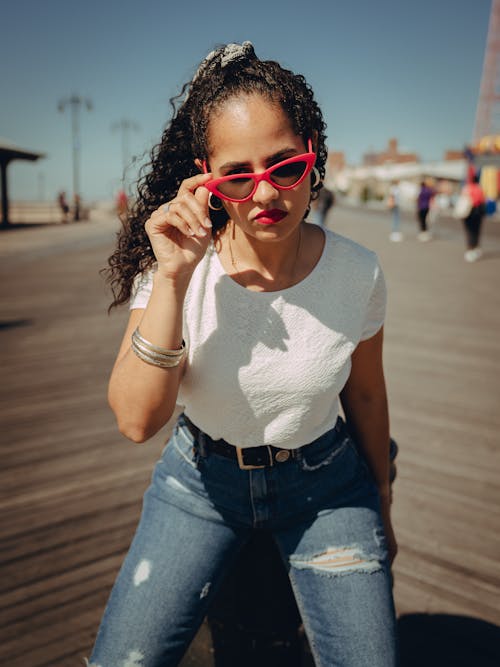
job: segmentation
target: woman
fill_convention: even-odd
[[[418,240],[425,242],[431,240],[432,236],[428,229],[427,220],[432,200],[435,195],[435,191],[425,180],[421,182],[420,189],[417,199],[417,215],[419,226]]]
[[[388,205],[392,215],[392,227],[389,239],[393,242],[400,242],[403,240],[403,236],[400,230],[400,192],[399,181],[393,181],[389,190]]]
[[[464,186],[462,193],[470,199],[470,210],[467,216],[463,220],[464,229],[465,233],[466,249],[464,256],[465,261],[470,263],[479,260],[482,256],[482,250],[480,246],[481,227],[486,210],[486,198],[479,182],[479,175],[474,175],[469,183]]]
[[[324,121],[306,81],[272,61],[259,61],[250,42],[219,47],[201,63],[152,157],[151,167],[140,188],[138,202],[109,262],[116,305],[128,301],[132,293],[130,320],[110,379],[109,398],[121,431],[136,443],[146,441],[169,420],[177,402],[185,406],[145,495],[141,521],[110,598],[90,663],[110,667],[129,663],[149,667],[177,665],[201,623],[225,573],[257,529],[273,536],[289,574],[317,666],[395,665],[395,621],[389,568],[397,549],[390,517],[389,448],[388,412],[382,365],[382,343],[386,288],[375,254],[340,236],[304,222],[312,198],[320,188],[326,159]],[[338,415],[340,395],[352,436]]]

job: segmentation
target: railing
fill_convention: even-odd
[[[57,202],[37,201],[30,202],[24,201],[10,201],[9,206],[9,222],[14,224],[27,223],[62,223],[62,214]],[[80,210],[80,220],[84,220],[88,219],[89,211],[88,207],[82,206]],[[70,207],[68,218],[69,221],[73,220],[73,207]],[[1,211],[0,213],[0,220],[2,220]]]

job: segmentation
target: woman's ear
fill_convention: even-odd
[[[318,151],[318,132],[317,130],[313,130],[311,138],[313,147],[313,150],[316,154]]]
[[[204,167],[203,161],[198,158],[197,157],[194,161],[194,162],[196,166],[202,174],[204,172],[203,165]]]

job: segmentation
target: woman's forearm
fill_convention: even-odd
[[[348,380],[341,394],[341,401],[347,421],[367,461],[382,496],[390,493],[389,472],[389,451],[390,439],[388,405],[382,359],[383,329],[380,329],[374,336],[360,343],[353,354],[351,372]]]
[[[169,368],[162,368],[148,364],[137,357],[131,348],[131,335],[138,326],[141,336],[154,345],[168,349],[180,349],[182,342],[182,316],[184,300],[189,281],[184,278],[177,281],[166,279],[155,273],[152,293],[146,309],[132,311],[129,323],[110,380],[108,394],[109,402],[115,414],[121,432],[127,437],[137,442],[143,442],[156,433],[168,420],[174,411],[180,382],[182,375],[183,364]]]
[[[391,502],[389,450],[390,446],[390,434],[387,398],[382,359],[383,328],[372,337],[360,343],[353,354],[351,374],[340,396],[347,423],[355,438],[371,471],[379,492],[381,515],[387,540],[389,560],[392,564],[397,552],[397,544],[390,516]]]
[[[390,468],[389,453],[390,434],[389,429],[389,420],[386,395],[384,391],[372,396],[364,396],[346,388],[341,396],[343,407],[347,422],[368,464],[379,490],[380,494],[384,496],[390,494],[390,485],[389,472]]]

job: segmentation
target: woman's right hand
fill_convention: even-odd
[[[199,174],[183,181],[175,198],[159,207],[151,216],[145,224],[145,229],[151,243],[158,265],[157,271],[167,278],[175,279],[185,276],[190,278],[196,266],[204,256],[211,238],[211,224],[208,212],[209,191],[201,186],[211,178],[211,174]]]

